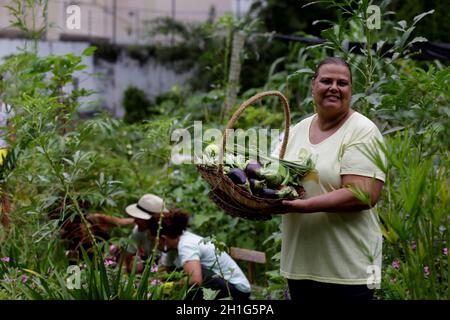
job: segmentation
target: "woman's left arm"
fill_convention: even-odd
[[[374,206],[378,201],[383,185],[383,181],[367,177],[355,175],[343,175],[341,188],[331,192],[318,196],[307,199],[289,200],[283,201],[283,206],[286,212],[312,213],[313,212],[330,212],[353,211],[360,211]],[[348,186],[352,186],[358,188],[370,196],[371,202],[370,206],[355,197],[355,196]]]

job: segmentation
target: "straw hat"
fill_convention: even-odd
[[[163,199],[155,195],[151,194],[145,194],[139,199],[138,203],[132,204],[126,207],[125,212],[126,210],[127,214],[135,218],[146,220],[150,219],[152,214],[157,213],[163,212],[165,213],[169,212],[165,207]]]

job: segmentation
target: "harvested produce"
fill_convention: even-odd
[[[266,184],[265,181],[261,180],[257,180],[257,179],[250,178],[249,180],[250,186],[251,189],[253,194],[257,194],[265,188],[266,188]]]
[[[258,197],[272,199],[294,199],[299,197],[300,190],[302,189],[301,180],[305,175],[314,170],[313,162],[309,158],[305,163],[301,163],[278,159],[270,157],[264,157],[255,152],[246,150],[245,152],[235,154],[231,153],[225,153],[223,157],[223,171],[230,179],[234,184],[244,189],[248,192]],[[213,144],[206,147],[204,153],[204,165],[211,167],[218,168],[219,146]],[[252,156],[251,160],[248,158]]]
[[[261,163],[257,162],[249,162],[246,167],[245,170],[247,174],[248,177],[251,178],[255,179],[259,177],[260,175],[260,171],[262,167]]]
[[[232,168],[227,174],[227,175],[233,182],[235,184],[245,189],[251,193],[250,184],[244,171],[238,168]]]
[[[236,184],[245,184],[247,181],[247,177],[244,171],[238,168],[232,168],[227,174],[228,177]]]

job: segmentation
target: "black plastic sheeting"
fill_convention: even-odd
[[[419,42],[413,43],[411,47],[408,50],[409,53],[413,53],[410,58],[417,60],[432,60],[436,59],[442,61],[450,61],[450,44],[446,43],[432,42],[427,41],[425,42]],[[318,38],[308,38],[290,35],[271,34],[271,37],[275,39],[287,41],[300,42],[312,45],[319,44],[325,42],[325,40]],[[349,48],[353,48],[353,52],[357,54],[361,53],[364,43],[349,42],[348,45]],[[393,54],[387,52],[393,46],[389,44],[384,44],[381,50],[385,57],[389,57]]]

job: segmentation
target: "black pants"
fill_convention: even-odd
[[[200,288],[206,288],[214,290],[219,292],[215,298],[218,299],[226,298],[230,296],[235,300],[249,300],[250,293],[246,293],[239,290],[232,284],[227,281],[210,270],[202,267],[202,283],[201,287],[193,288],[188,294],[186,298],[188,300],[203,300],[203,292]]]
[[[346,285],[325,283],[309,280],[294,280],[288,279],[288,283],[291,299],[297,301],[313,301],[326,300],[330,301],[334,300],[347,301],[369,301],[373,299],[373,290],[369,289],[366,285]]]

